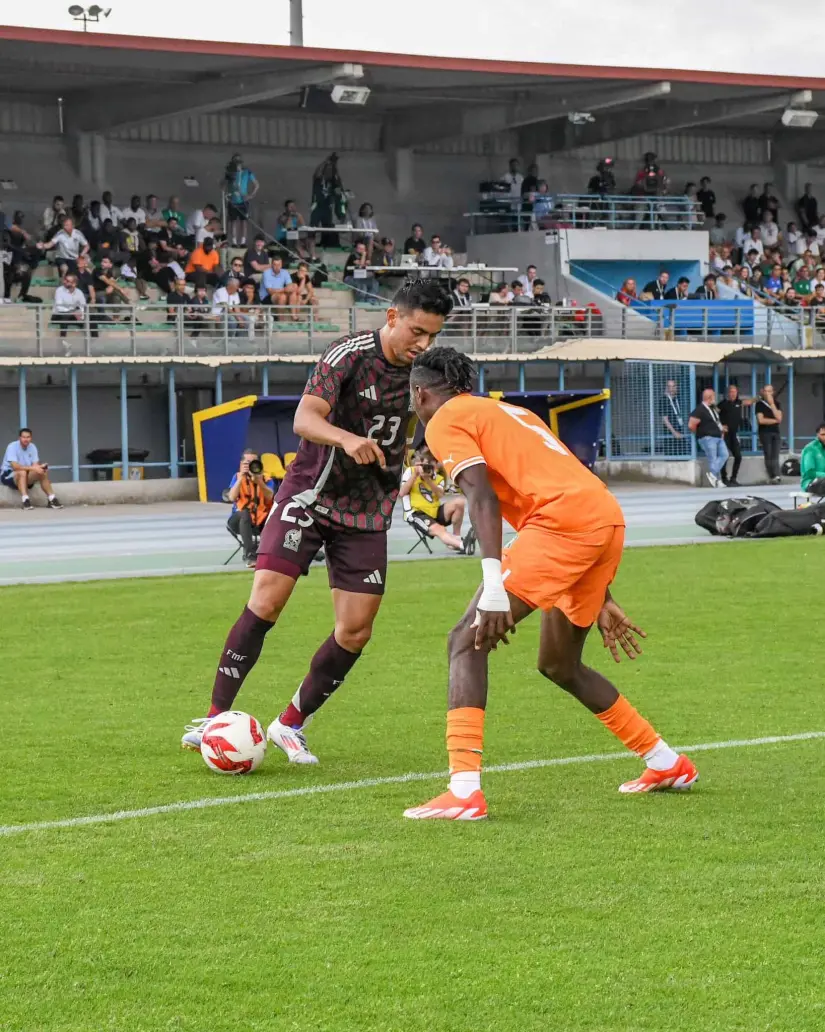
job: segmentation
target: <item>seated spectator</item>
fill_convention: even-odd
[[[363,242],[366,248],[369,264],[373,264],[373,255],[374,243],[378,228],[375,220],[372,204],[365,203],[360,206],[358,215],[353,222],[354,228],[363,231],[358,234],[353,234],[353,242]]]
[[[165,219],[159,205],[159,198],[155,195],[147,195],[146,199],[144,228],[147,236],[156,234],[159,230],[167,228]]]
[[[47,241],[58,229],[58,217],[66,214],[66,208],[64,198],[57,194],[53,199],[51,206],[45,209],[41,218],[41,225],[44,236]]]
[[[38,451],[33,442],[31,428],[23,427],[18,431],[18,438],[7,445],[0,470],[0,484],[18,491],[21,497],[22,508],[27,511],[33,509],[28,490],[38,483],[46,495],[48,508],[61,509],[61,505],[52,489],[48,474],[48,463],[40,461]]]
[[[79,226],[86,214],[86,208],[82,194],[74,194],[69,210],[69,213],[73,220],[75,225]]]
[[[186,217],[180,209],[180,202],[178,196],[170,196],[168,203],[168,207],[161,212],[163,218],[167,225],[173,218],[182,231],[186,224]]]
[[[546,289],[546,286],[543,280],[537,278],[533,284],[533,303],[537,306],[552,306],[552,300]]]
[[[186,223],[186,234],[194,240],[195,249],[200,248],[207,239],[213,239],[213,246],[216,229],[215,224],[217,210],[213,204],[206,204],[203,208],[195,210]]]
[[[761,232],[759,227],[754,225],[749,230],[742,245],[743,254],[748,254],[754,250],[761,256],[764,252],[764,244],[761,237]]]
[[[222,326],[226,326],[228,336],[233,337],[241,335],[245,322],[235,310],[242,301],[239,294],[240,280],[232,278],[227,281],[225,286],[218,287],[214,292],[212,299],[212,316],[217,318]]]
[[[690,295],[690,282],[688,277],[682,276],[677,279],[676,286],[668,290],[664,296],[666,300],[680,301],[689,299]]]
[[[726,223],[727,219],[725,213],[720,213],[715,216],[714,224],[709,231],[709,241],[711,245],[717,248],[724,244],[730,244],[730,234],[726,227]]]
[[[99,258],[104,254],[109,255],[115,265],[120,265],[127,260],[128,255],[123,248],[121,233],[113,224],[111,219],[105,219],[102,223],[98,239],[97,254]]]
[[[739,285],[739,290],[742,295],[746,297],[753,297],[753,285],[751,281],[752,270],[750,265],[744,264],[739,269],[737,278]]]
[[[212,312],[212,306],[207,294],[207,286],[200,284],[195,287],[185,319],[185,325],[192,338],[197,338],[202,330],[208,330],[213,327],[217,327],[218,319]]]
[[[141,204],[141,199],[139,195],[133,195],[130,200],[130,206],[122,212],[122,220],[127,223],[130,218],[134,220],[137,227],[143,228],[146,223],[146,213]]]
[[[639,300],[646,301],[660,301],[664,299],[667,292],[669,280],[669,272],[666,270],[661,270],[657,278],[645,285]]]
[[[183,312],[183,319],[191,310],[190,305],[191,299],[187,291],[185,278],[181,277],[175,281],[173,288],[168,292],[166,297],[167,313],[167,322],[173,323],[177,320],[179,311]]]
[[[39,253],[31,236],[23,226],[24,218],[23,212],[15,211],[11,225],[7,230],[10,262],[5,269],[3,300],[10,301],[13,285],[19,285],[18,299],[21,303],[39,301],[29,293],[34,270],[39,262]]]
[[[768,212],[772,215],[773,221],[778,224],[779,222],[779,203],[777,198],[774,193],[775,189],[773,183],[765,182],[762,193],[758,199],[758,204],[759,220],[764,222],[764,215]]]
[[[818,284],[825,284],[825,267],[818,265],[814,271],[813,275],[810,281],[810,287],[811,291],[815,290]]]
[[[65,340],[68,328],[73,327],[80,329],[84,326],[86,306],[86,299],[82,291],[78,288],[76,276],[72,273],[67,273],[63,276],[62,283],[55,291],[51,321],[52,325],[60,328],[60,338]]]
[[[251,338],[255,336],[257,324],[262,321],[263,313],[259,306],[258,285],[255,281],[248,279],[241,284],[241,298],[238,310],[239,315],[246,325],[247,331],[247,336]]]
[[[489,302],[490,306],[505,306],[511,303],[513,295],[506,282],[501,282],[489,296]]]
[[[110,305],[120,305],[131,306],[131,301],[122,289],[118,286],[116,274],[111,259],[108,255],[103,255],[99,260],[93,283],[97,306]],[[123,318],[127,319],[128,315],[124,313]]]
[[[464,552],[466,538],[462,540],[461,533],[466,503],[463,496],[448,497],[445,490],[446,478],[425,444],[417,450],[413,457],[413,465],[405,470],[399,492],[406,522],[417,527],[429,536],[441,540],[446,547],[458,552]]]
[[[62,228],[50,241],[36,244],[37,248],[45,252],[55,248],[56,254],[55,263],[61,278],[68,272],[76,271],[76,264],[79,254],[89,254],[89,243],[80,231],[75,228],[72,218],[65,218]]]
[[[275,240],[285,252],[293,251],[300,257],[304,258],[308,257],[314,260],[315,256],[315,235],[304,233],[290,239],[289,234],[298,233],[301,227],[306,225],[304,218],[298,210],[295,201],[288,198],[284,203],[284,210],[278,218],[276,223]]]
[[[773,213],[769,210],[766,210],[760,228],[760,236],[764,247],[769,247],[774,248],[780,245],[782,237],[779,227],[774,221]]]
[[[804,300],[812,293],[814,280],[812,271],[809,266],[803,265],[796,272],[792,280],[792,285],[798,296]]]
[[[406,239],[404,243],[403,250],[405,254],[413,254],[420,260],[426,248],[426,243],[423,236],[423,227],[419,224],[413,224],[411,232],[411,236]]]
[[[532,298],[525,295],[523,286],[520,280],[515,280],[510,283],[510,288],[512,292],[511,305],[519,307],[533,307],[533,303]]]
[[[697,192],[696,197],[706,220],[716,219],[718,226],[718,217],[715,213],[716,196],[714,192],[711,188],[711,178],[706,176],[700,179],[699,188]]]
[[[375,266],[380,266],[386,268],[392,268],[395,264],[394,241],[390,238],[385,237],[374,244],[372,263]]]
[[[454,309],[471,309],[473,305],[470,289],[470,281],[463,277],[458,280],[455,288],[452,293],[452,296]]]
[[[800,226],[803,232],[816,226],[819,222],[818,203],[813,194],[813,188],[811,183],[805,183],[803,194],[798,200],[795,207]]]
[[[730,264],[726,264],[721,272],[716,284],[717,298],[720,300],[734,300],[740,297],[739,285],[734,277],[733,268]]]
[[[300,262],[293,276],[295,289],[294,300],[296,305],[305,309],[309,307],[316,308],[318,303],[307,262]],[[296,321],[302,317],[296,306],[293,315]],[[304,318],[309,318],[308,313],[304,311]]]
[[[524,295],[532,300],[534,286],[537,276],[537,267],[534,265],[529,265],[526,270],[525,274],[519,277],[519,281],[523,288]]]
[[[760,263],[760,253],[754,248],[750,248],[746,253],[744,257],[743,266],[745,265],[749,266],[752,271],[758,268]]]
[[[100,207],[100,217],[103,222],[110,220],[115,228],[119,228],[122,216],[121,210],[115,205],[110,191],[105,191],[102,195]]]
[[[442,267],[444,258],[441,239],[439,235],[432,235],[430,244],[423,252],[421,260],[421,264],[428,267]]]
[[[262,304],[273,306],[285,306],[294,304],[295,287],[289,272],[283,268],[283,260],[279,255],[271,258],[270,266],[262,275],[259,296]]]
[[[363,242],[355,243],[353,252],[349,256],[345,265],[344,274],[344,283],[355,292],[357,300],[373,303],[377,300],[378,282],[374,275],[367,270],[369,263],[366,246]]]
[[[783,253],[789,258],[797,254],[797,246],[800,241],[804,243],[804,234],[800,233],[795,222],[789,222],[783,235]]]
[[[255,534],[260,535],[273,504],[275,493],[275,485],[273,479],[267,479],[264,474],[250,471],[250,463],[260,462],[259,454],[250,448],[243,452],[239,469],[232,477],[227,497],[233,504],[232,514],[227,522],[229,530],[241,539],[243,551],[243,561],[250,567],[254,567],[256,558],[254,539]]]
[[[716,276],[712,274],[707,274],[704,278],[702,287],[693,294],[693,299],[697,300],[714,301],[718,299],[717,288],[717,280]]]
[[[187,280],[198,285],[218,286],[222,275],[219,255],[212,237],[206,235],[201,245],[196,247],[192,253],[185,269]]]
[[[636,281],[632,278],[627,278],[623,283],[621,289],[617,292],[616,299],[619,303],[628,306],[632,303],[639,300],[637,293]]]
[[[795,290],[792,286],[788,286],[784,291],[782,295],[782,304],[787,307],[792,308],[802,306],[802,301],[797,294]]]
[[[764,282],[764,291],[774,297],[781,291],[783,286],[782,279],[782,266],[778,264],[773,264],[770,274]]]
[[[220,281],[220,286],[224,287],[228,284],[229,280],[236,280],[240,288],[241,282],[245,279],[244,264],[244,257],[236,256],[230,260],[230,268],[222,277]]]
[[[541,179],[538,183],[538,187],[533,202],[533,216],[539,229],[545,229],[551,220],[554,204],[554,200],[552,196],[549,192],[549,186],[546,180]]]
[[[807,306],[814,309],[818,309],[825,308],[825,283],[818,281],[812,293],[807,300]],[[822,318],[825,318],[825,312],[816,311],[816,317],[818,321]]]
[[[801,453],[800,462],[801,481],[800,486],[801,490],[820,497],[825,496],[825,421],[817,427],[815,438],[804,447]]]
[[[252,245],[246,252],[243,259],[244,273],[246,278],[260,284],[261,275],[270,267],[270,257],[266,249],[266,239],[263,234],[257,234],[254,239]]]

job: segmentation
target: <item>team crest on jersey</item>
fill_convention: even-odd
[[[283,548],[296,552],[299,550],[302,538],[302,530],[299,528],[295,528],[287,531],[284,537]]]

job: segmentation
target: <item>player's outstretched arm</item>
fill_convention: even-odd
[[[487,475],[486,465],[479,463],[459,473],[456,482],[467,499],[470,518],[476,533],[482,558],[483,587],[477,608],[475,648],[480,649],[494,649],[499,641],[508,645],[507,633],[515,633],[515,626],[510,609],[510,602],[504,586],[501,571],[502,533],[502,520],[499,502]]]
[[[293,428],[297,436],[317,444],[341,448],[359,465],[377,462],[382,468],[386,468],[386,462],[382,451],[376,442],[368,438],[359,437],[336,426],[327,420],[331,411],[331,405],[322,398],[306,393],[300,400],[296,411]]]

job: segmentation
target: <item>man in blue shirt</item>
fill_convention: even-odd
[[[261,303],[265,305],[282,306],[294,304],[294,297],[297,289],[288,271],[283,268],[283,262],[281,257],[272,257],[270,267],[263,274],[259,294]]]
[[[38,482],[47,497],[48,508],[61,510],[62,506],[54,494],[48,475],[48,464],[40,461],[38,451],[32,440],[32,430],[24,426],[19,432],[18,439],[9,443],[5,451],[0,471],[0,484],[13,489],[17,489],[22,498],[22,508],[27,511],[34,509],[29,494],[29,488]]]
[[[247,221],[249,216],[249,202],[256,194],[259,188],[258,182],[252,171],[245,167],[240,154],[234,154],[226,169],[225,183],[230,242],[231,246],[246,246]]]

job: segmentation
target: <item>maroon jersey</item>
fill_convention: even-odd
[[[382,470],[378,464],[358,465],[343,450],[302,440],[297,453],[278,492],[278,502],[290,498],[311,511],[316,520],[354,530],[381,532],[389,528],[399,489],[410,421],[410,366],[392,366],[384,356],[378,331],[342,337],[329,346],[309,377],[304,393],[323,398],[331,407],[329,422],[360,437],[368,437],[376,441],[385,456],[386,469]]]

